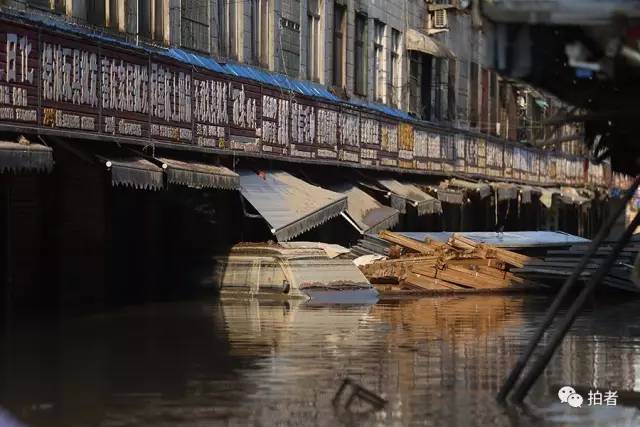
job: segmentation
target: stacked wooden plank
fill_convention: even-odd
[[[421,242],[389,231],[384,231],[378,236],[392,245],[389,251],[390,259],[379,261],[361,267],[362,271],[373,284],[395,285],[396,289],[405,290],[422,291],[428,293],[484,292],[497,291],[525,290],[540,287],[535,282],[515,276],[510,270],[517,267],[522,267],[532,260],[530,257],[484,244],[479,244],[459,234],[454,234],[447,243],[430,241]],[[399,251],[392,251],[393,247],[399,247]]]
[[[575,245],[566,249],[558,250],[548,250],[543,258],[531,260],[521,267],[514,269],[514,273],[530,280],[537,280],[552,284],[560,284],[570,276],[572,272],[577,266],[587,250],[589,245]],[[640,292],[640,289],[633,284],[630,279],[630,272],[640,249],[640,241],[631,241],[617,257],[613,267],[603,280],[603,284],[629,291]],[[581,272],[579,276],[579,282],[586,282],[611,252],[612,244],[603,244],[596,252],[591,260]]]

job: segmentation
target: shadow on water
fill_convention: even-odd
[[[297,300],[277,301],[236,299],[204,300],[142,305],[107,312],[30,320],[12,328],[3,341],[0,392],[0,404],[25,424],[48,426],[89,425],[403,425],[414,424],[460,426],[487,425],[638,425],[638,412],[629,401],[614,408],[570,408],[557,402],[557,384],[640,391],[640,330],[640,302],[597,305],[580,317],[533,391],[527,408],[502,408],[495,403],[496,392],[549,305],[546,296],[469,296],[381,302],[375,305],[312,304]],[[333,407],[331,400],[346,377],[388,401],[382,411],[356,405],[351,411]]]

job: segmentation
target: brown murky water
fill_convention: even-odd
[[[581,316],[532,393],[526,411],[501,408],[493,401],[497,390],[548,305],[548,297],[481,296],[458,298],[433,298],[379,303],[373,306],[316,306],[299,302],[233,301],[204,301],[145,305],[97,314],[34,321],[5,331],[0,372],[0,406],[26,425],[59,426],[103,425],[107,426],[310,425],[443,425],[447,426],[596,425],[640,426],[640,414],[632,397],[619,398],[616,406],[588,406],[586,398],[582,408],[571,408],[557,400],[558,384],[640,392],[640,301],[600,303]],[[382,411],[368,412],[365,405],[355,405],[356,414],[332,407],[331,400],[343,379],[349,377],[389,400]]]

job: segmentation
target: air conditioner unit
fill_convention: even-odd
[[[449,27],[448,26],[447,15],[447,10],[445,9],[441,9],[433,11],[432,20],[432,24],[433,28],[440,28],[440,29]]]

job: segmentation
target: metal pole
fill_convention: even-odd
[[[625,247],[635,230],[640,224],[640,212],[638,212],[621,237],[615,245],[603,264],[598,269],[586,285],[581,291],[578,297],[571,306],[563,319],[559,329],[555,331],[540,357],[535,362],[531,369],[523,379],[519,386],[514,392],[513,401],[520,404],[539,376],[545,368],[559,345],[570,328],[578,314],[599,283],[600,284],[615,262],[620,251]]]
[[[611,228],[617,219],[623,212],[627,203],[631,198],[640,184],[640,175],[635,178],[631,187],[625,192],[620,205],[616,206],[612,213],[601,227],[597,235],[590,245],[588,249],[570,276],[563,285],[546,313],[544,318],[541,324],[532,337],[529,344],[504,382],[497,396],[498,402],[504,402],[507,396],[517,381],[545,332],[557,314],[563,301],[577,281],[581,272],[583,271],[601,243],[608,235]]]

